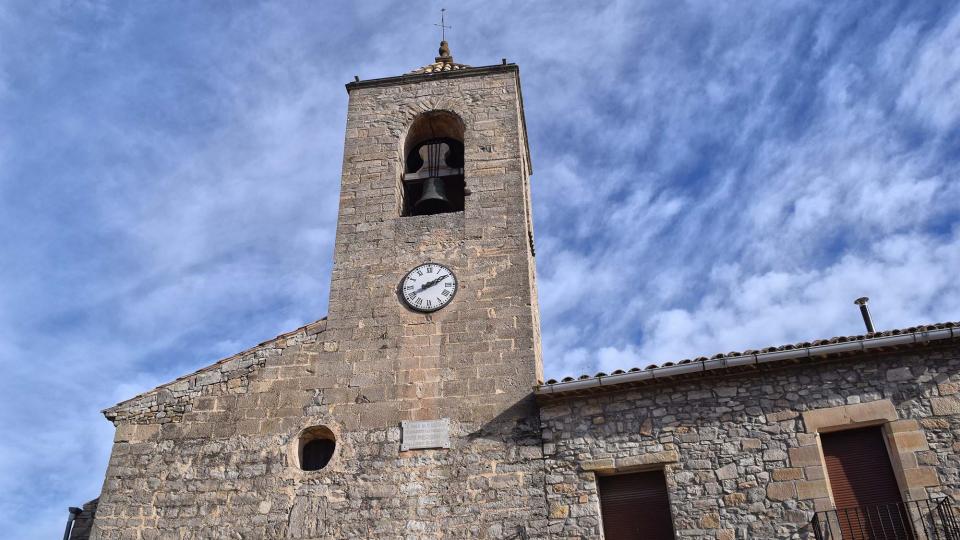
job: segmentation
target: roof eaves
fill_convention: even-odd
[[[825,357],[834,354],[867,352],[873,350],[909,346],[947,339],[960,339],[960,323],[948,322],[881,332],[865,336],[841,337],[767,348],[760,351],[751,350],[715,355],[708,359],[703,357],[649,366],[645,369],[634,368],[628,371],[618,370],[609,375],[601,372],[593,376],[582,375],[578,378],[567,377],[560,381],[551,380],[535,388],[535,393],[540,396],[580,391],[633,383],[654,379],[664,379],[686,374],[807,358]]]

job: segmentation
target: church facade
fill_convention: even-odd
[[[346,538],[688,538],[960,538],[952,502],[960,491],[960,326],[950,323],[736,353],[560,381],[543,381],[529,181],[531,173],[518,66],[506,63],[478,68],[457,64],[444,41],[435,62],[405,76],[351,82],[328,316],[105,410],[117,430],[100,500],[79,514],[71,537],[107,539]]]

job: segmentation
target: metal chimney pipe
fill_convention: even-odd
[[[867,305],[869,298],[867,297],[861,297],[855,300],[855,304],[859,306],[862,317],[868,333],[874,333],[875,331],[869,311]]]

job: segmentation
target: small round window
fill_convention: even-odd
[[[298,453],[300,468],[305,471],[313,471],[320,470],[327,466],[333,456],[336,446],[335,436],[330,429],[324,426],[316,426],[304,430],[300,436]]]

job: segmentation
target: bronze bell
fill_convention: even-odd
[[[444,183],[441,178],[429,177],[423,184],[422,195],[414,204],[415,215],[428,215],[446,212],[451,210],[451,204],[446,195]]]

